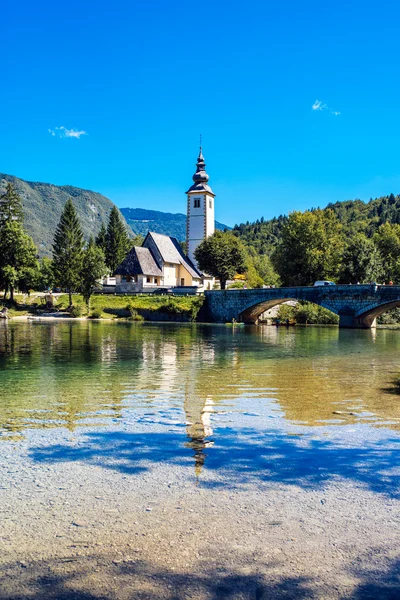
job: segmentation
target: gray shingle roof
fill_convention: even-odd
[[[153,256],[149,249],[144,247],[133,247],[127,255],[124,260],[115,271],[114,275],[138,275],[140,274],[152,276],[162,276],[163,274],[157,265]]]
[[[175,264],[181,264],[190,274],[193,278],[201,278],[202,274],[184,253],[179,243],[176,238],[153,232],[149,232],[147,236],[151,236],[161,255],[164,262]]]

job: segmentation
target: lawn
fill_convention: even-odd
[[[195,319],[204,301],[204,296],[155,296],[151,295],[123,296],[96,294],[92,296],[89,314],[85,302],[82,296],[78,294],[73,294],[73,301],[76,316],[89,316],[99,318],[128,318],[134,310],[139,314],[144,313],[145,318],[151,320],[151,312],[159,312],[171,315],[181,315],[191,320]],[[16,295],[16,305],[9,308],[9,317],[20,316],[28,314],[36,314],[44,309],[43,297],[33,292],[30,296]],[[54,297],[54,311],[66,311],[69,303],[68,294],[62,294]]]

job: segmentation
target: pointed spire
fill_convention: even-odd
[[[196,167],[196,171],[193,176],[194,185],[192,185],[188,191],[195,191],[202,192],[213,193],[211,189],[208,185],[209,176],[206,171],[206,165],[204,157],[202,153],[202,137],[200,134],[200,143],[199,154],[197,160]]]
[[[206,165],[205,162],[202,152],[202,148],[200,145],[200,148],[196,166],[196,171],[192,178],[195,183],[195,184],[200,183],[202,183],[207,184],[209,177],[205,170]]]

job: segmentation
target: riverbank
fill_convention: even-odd
[[[8,304],[8,315],[10,319],[25,317],[62,318],[117,319],[122,318],[126,319],[156,321],[195,321],[204,301],[204,296],[158,296],[148,295],[132,296],[92,295],[89,312],[82,296],[78,294],[73,294],[73,311],[68,311],[69,299],[67,294],[54,294],[54,307],[46,309],[44,295],[31,294],[30,296],[16,295],[16,304]]]

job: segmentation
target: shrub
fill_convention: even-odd
[[[173,298],[168,298],[168,299],[165,303],[161,308],[167,312],[167,313],[174,314],[179,314],[183,312],[183,309],[177,303]]]
[[[69,313],[71,317],[76,318],[82,317],[83,313],[83,310],[81,306],[79,305],[74,305],[69,309]]]
[[[248,287],[250,286],[247,286],[245,281],[235,281],[235,282],[231,284],[226,288],[229,289],[243,289],[245,285]]]
[[[102,311],[98,309],[93,309],[91,313],[89,318],[94,319],[98,319],[102,318]]]
[[[282,305],[279,309],[277,317],[282,321],[287,319],[294,320],[300,324],[338,324],[339,320],[339,316],[324,308],[307,302],[298,302],[294,307],[287,305]]]
[[[138,311],[134,308],[132,306],[128,305],[127,308],[128,309],[130,313],[130,317],[129,318],[134,321],[144,321],[144,317],[138,313]]]
[[[193,301],[189,312],[190,318],[191,321],[195,321],[200,310],[204,302],[204,296],[196,296],[196,297]]]
[[[378,317],[378,323],[381,324],[396,324],[400,322],[400,310],[399,308],[395,308],[383,314]]]

